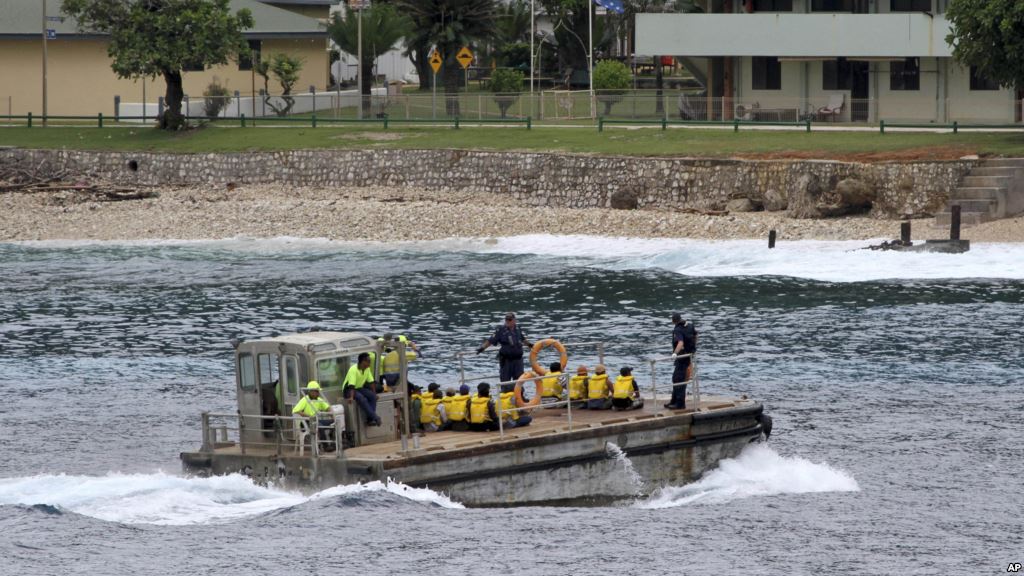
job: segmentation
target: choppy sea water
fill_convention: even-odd
[[[1022,388],[1024,376],[1024,245],[976,245],[968,255],[881,254],[853,249],[866,243],[796,242],[769,251],[759,242],[707,242],[530,236],[492,241],[458,240],[389,246],[292,239],[191,242],[0,244],[0,381],[7,397],[0,414],[0,574],[406,573],[647,574],[993,574],[1022,559]],[[640,360],[668,349],[670,311],[681,310],[700,330],[702,390],[714,393],[747,394],[762,400],[775,421],[774,435],[689,485],[668,488],[648,498],[604,508],[467,509],[444,495],[394,484],[336,487],[312,495],[253,485],[242,477],[183,478],[177,454],[198,447],[200,410],[234,410],[229,339],[309,328],[405,332],[419,342],[425,355],[413,371],[423,381],[452,379],[454,352],[473,349],[508,309],[515,309],[528,336],[609,342],[609,366],[633,365],[640,380],[650,377]],[[497,371],[491,356],[472,358],[474,372]]]

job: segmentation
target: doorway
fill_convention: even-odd
[[[869,121],[870,115],[870,66],[869,62],[863,61],[851,61],[851,98],[850,109],[852,122],[865,122]]]

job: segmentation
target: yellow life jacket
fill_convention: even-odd
[[[556,397],[561,399],[563,390],[559,376],[560,376],[561,372],[551,372],[548,376],[542,380],[543,390],[542,396],[547,397]]]
[[[607,382],[608,378],[607,374],[596,374],[589,377],[588,392],[588,399],[601,399],[606,398],[608,394],[607,389]]]
[[[420,422],[423,424],[427,424],[432,423],[438,426],[442,424],[440,413],[437,407],[442,403],[442,399],[433,398],[421,399],[422,405],[420,417]]]
[[[514,392],[506,392],[500,394],[500,403],[502,411],[502,418],[506,419],[517,420],[519,416],[518,410],[515,410],[514,396]]]
[[[447,397],[445,406],[449,420],[454,421],[464,421],[466,417],[466,408],[470,395],[466,394],[464,395],[456,395],[452,397]],[[447,401],[451,399],[450,405]]]
[[[569,400],[578,400],[583,399],[586,392],[585,383],[588,377],[587,375],[575,375],[570,379],[568,387],[569,389]]]
[[[481,397],[478,395],[474,395],[471,400],[470,405],[470,423],[479,424],[490,421],[488,406],[490,399],[489,397]]]
[[[400,371],[400,365],[399,356],[397,350],[393,350],[387,353],[386,353],[382,361],[380,372],[384,374],[397,373]],[[417,357],[417,353],[410,348],[406,348],[406,356],[407,362],[413,362]]]
[[[422,396],[423,395],[414,393],[410,395],[410,406],[416,400],[421,400],[422,403]]]
[[[633,388],[633,375],[625,376],[619,375],[613,385],[613,397],[618,399],[629,398],[632,396]]]

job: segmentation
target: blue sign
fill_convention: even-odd
[[[54,29],[47,29],[46,32],[46,36],[48,40],[55,40],[57,36],[56,30]]]
[[[624,11],[622,0],[593,0],[596,4],[608,10],[621,15]]]

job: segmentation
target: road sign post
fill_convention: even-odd
[[[442,58],[438,51],[434,48],[429,59],[429,63],[434,72],[432,86],[432,119],[436,119],[436,99],[437,77],[439,71],[442,65]]]

